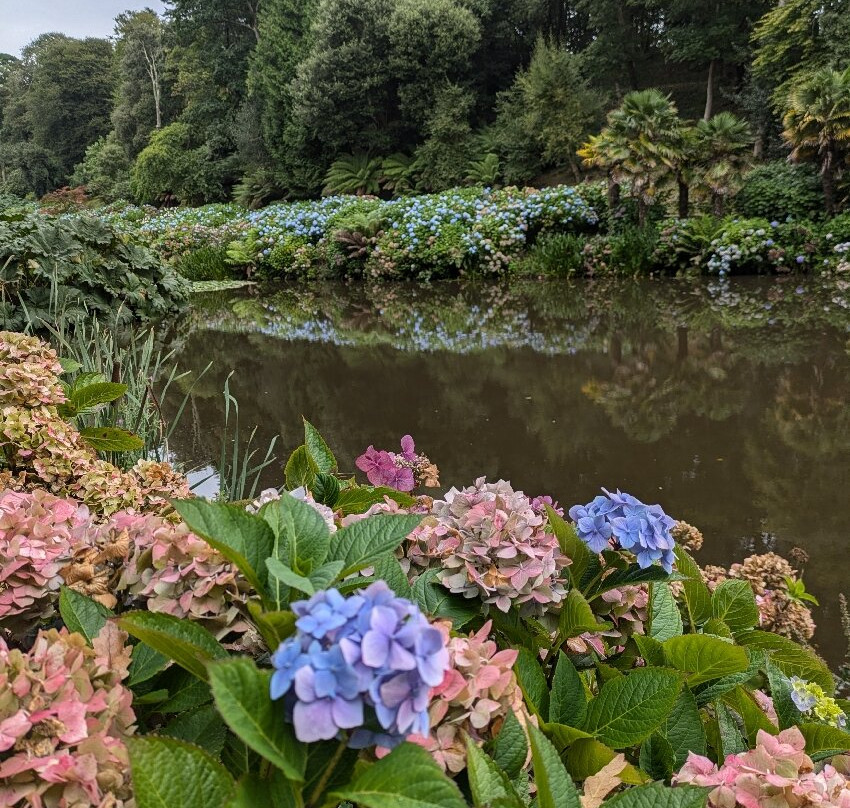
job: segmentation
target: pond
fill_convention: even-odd
[[[504,477],[531,495],[550,494],[566,506],[590,500],[602,487],[619,487],[702,529],[706,539],[697,561],[727,565],[757,551],[787,553],[797,545],[810,553],[804,580],[822,604],[814,610],[819,650],[834,664],[845,653],[837,595],[850,589],[843,566],[850,544],[847,527],[850,468],[850,281],[785,277],[697,281],[547,281],[419,285],[321,284],[201,296],[170,335],[181,368],[199,374],[211,359],[214,365],[197,383],[170,448],[186,466],[214,470],[221,454],[224,411],[222,388],[231,370],[230,389],[238,399],[242,435],[257,425],[256,446],[282,435],[276,454],[284,460],[301,439],[302,413],[322,431],[346,471],[367,445],[393,449],[407,432],[440,468],[444,486],[470,484],[477,476]],[[280,485],[280,463],[265,475],[264,485]],[[166,402],[167,414],[176,412],[177,396]]]

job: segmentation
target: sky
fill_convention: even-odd
[[[22,48],[40,34],[51,32],[59,32],[75,37],[105,37],[113,34],[113,20],[120,12],[131,9],[136,10],[149,7],[160,13],[166,8],[161,0],[0,0],[0,53],[10,53],[18,57]]]

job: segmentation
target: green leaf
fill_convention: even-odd
[[[415,499],[409,495],[386,487],[379,487],[359,486],[341,492],[334,507],[344,515],[365,513],[372,505],[385,502],[385,497],[389,497],[403,507],[409,507],[415,504]]]
[[[637,646],[640,656],[644,659],[648,666],[663,667],[665,663],[664,659],[663,644],[656,639],[648,636],[635,634],[632,638]]]
[[[673,774],[674,756],[673,749],[667,738],[658,732],[655,732],[641,744],[639,755],[639,767],[654,780],[666,780]]]
[[[329,473],[337,471],[337,462],[334,455],[321,435],[315,427],[302,417],[304,425],[305,445],[307,451],[314,464],[317,471],[321,473]]]
[[[331,536],[328,526],[322,516],[312,506],[288,493],[283,493],[279,499],[267,503],[262,512],[263,519],[270,524],[274,533],[278,540],[277,558],[287,563],[292,568],[308,571],[323,564],[327,558],[331,540]]]
[[[835,681],[826,663],[813,652],[789,639],[773,633],[755,630],[737,635],[737,643],[752,650],[761,650],[768,654],[772,663],[788,677],[795,676],[818,683],[829,696],[834,693]]]
[[[339,497],[341,488],[339,480],[337,478],[325,473],[318,473],[312,491],[312,493],[316,501],[329,507],[335,508]]]
[[[511,779],[515,779],[524,767],[528,752],[528,747],[525,732],[513,711],[509,711],[501,728],[498,735],[493,743],[492,756],[497,765],[508,774]]]
[[[62,369],[62,374],[74,373],[82,368],[82,364],[77,361],[69,358],[59,357],[58,361]]]
[[[560,754],[580,739],[593,739],[592,735],[580,729],[559,723],[547,722],[540,723],[540,728],[551,741]]]
[[[344,561],[334,561],[326,564],[313,571],[309,577],[316,591],[329,588],[331,584],[338,580],[338,577],[344,566]]]
[[[850,751],[850,733],[833,726],[817,723],[802,723],[798,725],[806,741],[806,751],[811,755],[826,751],[833,751],[837,754],[843,754]]]
[[[158,705],[157,711],[165,714],[170,713],[180,713],[211,702],[212,698],[209,685],[205,682],[179,667],[173,667],[165,672],[157,684],[167,687],[168,697]]]
[[[685,762],[690,751],[705,756],[706,748],[706,737],[704,727],[694,695],[686,686],[678,696],[668,717],[659,727],[658,731],[666,737],[673,751],[674,768],[678,770]]]
[[[689,634],[671,638],[663,643],[665,658],[669,666],[684,672],[686,676],[686,684],[690,687],[694,687],[702,683],[747,670],[749,666],[749,659],[746,651],[740,647],[710,635],[698,634]]]
[[[712,597],[712,616],[725,622],[734,634],[749,629],[758,624],[759,614],[752,588],[748,581],[738,580],[727,580],[720,583],[715,590]]]
[[[340,752],[340,741],[336,740],[307,744],[307,757],[306,778],[302,790],[302,794],[313,796],[318,786],[319,792],[316,800],[310,800],[315,805],[325,805],[323,798],[326,793],[346,785],[350,780],[360,755],[360,751],[346,748]],[[332,774],[329,778],[325,777],[332,761],[336,761]]]
[[[334,535],[334,540],[328,560],[342,560],[346,563],[340,576],[345,577],[364,568],[369,566],[385,554],[392,553],[419,524],[423,518],[418,515],[403,515],[379,513],[343,528]]]
[[[213,635],[196,622],[166,614],[141,611],[130,611],[117,619],[120,627],[155,650],[171,658],[179,665],[202,680],[207,681],[206,664],[216,659],[226,658],[228,653]]]
[[[82,634],[90,645],[110,617],[114,616],[113,612],[105,606],[90,598],[63,585],[60,591],[59,604],[60,615],[68,630]]]
[[[756,702],[751,693],[743,687],[739,686],[723,695],[723,702],[734,710],[742,719],[747,740],[751,748],[756,746],[757,734],[760,730],[774,735],[778,733],[778,729],[768,718]]]
[[[618,569],[605,577],[593,591],[594,596],[619,587],[637,585],[643,583],[653,583],[680,580],[684,577],[677,573],[668,574],[660,566],[652,566],[642,569],[636,564],[632,564],[626,569]]]
[[[536,726],[529,722],[528,728],[534,774],[534,780],[537,787],[537,804],[539,808],[580,808],[579,795],[571,778],[553,745]]]
[[[412,599],[425,614],[434,617],[439,617],[451,620],[455,629],[459,629],[480,614],[480,602],[450,592],[437,578],[443,570],[435,568],[425,572],[417,578],[412,587],[411,594]]]
[[[681,675],[675,671],[658,668],[647,668],[633,670],[626,676],[610,680],[604,684],[597,697],[590,701],[584,729],[593,734],[604,744],[616,749],[625,749],[638,744],[651,734],[668,716],[681,688]]]
[[[597,619],[587,601],[578,589],[573,588],[568,593],[563,603],[559,618],[558,631],[560,638],[564,640],[576,637],[587,632],[597,633],[611,627],[611,623],[600,623]]]
[[[552,509],[549,505],[545,505],[547,516],[562,553],[573,562],[567,568],[574,587],[579,587],[592,555],[586,544],[579,538],[573,525],[567,522]]]
[[[90,412],[101,406],[114,401],[125,395],[128,389],[128,385],[108,382],[100,382],[79,387],[75,385],[71,390],[70,403],[78,415]]]
[[[268,576],[265,560],[273,554],[275,536],[270,526],[263,518],[249,513],[239,506],[220,503],[213,503],[198,499],[174,501],[173,505],[190,529],[237,566],[255,590],[261,595],[265,593]]]
[[[616,752],[593,738],[579,738],[570,747],[565,754],[565,762],[570,775],[576,780],[583,780],[599,771],[616,757]],[[623,782],[636,785],[646,782],[648,776],[631,764],[627,764],[618,776]]]
[[[286,486],[290,491],[303,486],[308,489],[312,489],[319,469],[315,461],[310,455],[306,446],[302,445],[291,454],[285,466],[285,476]]]
[[[232,800],[227,804],[227,808],[297,808],[298,804],[294,789],[299,789],[297,785],[288,781],[280,771],[273,771],[269,777],[263,778],[255,774],[244,775],[237,784],[236,792]]]
[[[731,754],[740,754],[748,749],[747,743],[743,737],[730,709],[720,702],[714,702],[714,709],[722,748],[718,750],[720,760]]]
[[[297,741],[291,723],[282,720],[282,704],[275,704],[270,697],[271,671],[260,671],[250,659],[238,658],[220,662],[209,667],[210,683],[215,703],[223,719],[231,730],[250,747],[280,769],[289,779],[303,781],[306,763],[306,746]]]
[[[524,695],[527,705],[538,715],[545,720],[548,718],[549,704],[549,690],[544,672],[541,667],[536,655],[526,648],[520,648],[514,668],[519,683]]]
[[[524,804],[513,787],[506,773],[498,767],[494,761],[484,753],[468,735],[466,739],[467,761],[467,772],[470,789],[476,808],[490,808],[497,803],[502,808],[525,808]]]
[[[708,796],[712,789],[686,785],[671,788],[659,783],[652,783],[630,789],[616,795],[605,803],[606,808],[705,808]]]
[[[138,684],[147,681],[160,672],[169,664],[170,660],[167,656],[159,652],[142,642],[138,642],[133,648],[131,662],[129,669],[129,679],[127,683],[130,688]]]
[[[699,567],[687,552],[681,546],[676,549],[678,571],[688,577],[683,583],[683,594],[692,629],[706,622],[712,615],[711,594],[703,579]]]
[[[208,704],[176,716],[160,730],[160,734],[185,741],[197,745],[212,755],[217,757],[223,749],[226,736],[226,728],[214,705]]]
[[[135,798],[136,808],[223,808],[235,792],[235,782],[225,768],[206,752],[180,740],[150,736],[127,739]]]
[[[114,427],[87,427],[79,430],[79,434],[91,447],[100,452],[127,452],[139,450],[144,448],[144,442],[136,435],[126,430]]]
[[[281,642],[295,632],[295,623],[296,617],[292,611],[264,611],[257,601],[248,601],[248,610],[263,638],[270,649],[276,649]]]
[[[705,624],[703,628],[704,633],[730,639],[733,637],[732,632],[728,625],[722,620],[715,618],[710,618]]]
[[[398,559],[393,555],[387,554],[378,560],[374,565],[374,578],[385,581],[397,596],[412,600],[413,592],[407,577]],[[434,616],[449,617],[451,620],[451,615],[441,615]],[[469,612],[463,611],[464,616]],[[468,619],[473,619],[471,614]],[[460,625],[468,621],[464,620]],[[438,611],[442,608],[438,606]],[[461,627],[456,624],[456,628]]]
[[[657,640],[662,642],[682,634],[683,630],[682,618],[675,600],[668,585],[664,583],[656,583],[651,586],[650,604],[651,614],[651,621],[650,636]]]
[[[790,679],[784,674],[767,658],[765,662],[765,672],[767,676],[770,688],[770,694],[778,717],[780,729],[785,729],[796,725],[800,722],[801,714],[791,698],[792,689]]]
[[[578,672],[572,662],[564,653],[559,651],[558,659],[551,690],[548,720],[551,722],[576,727],[582,726],[586,716],[587,708],[587,699],[584,686]]]
[[[284,584],[288,587],[293,588],[300,592],[305,593],[310,597],[316,592],[313,582],[309,579],[297,574],[282,562],[275,558],[267,558],[266,565],[270,575]]]
[[[467,808],[466,803],[455,783],[444,774],[427,751],[413,744],[403,743],[385,757],[365,769],[355,780],[331,795],[336,800],[346,800],[366,808]]]

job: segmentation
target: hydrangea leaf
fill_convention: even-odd
[[[537,788],[537,805],[541,808],[580,808],[579,796],[574,784],[558,753],[552,744],[537,727],[530,723],[528,728],[535,784]]]
[[[397,596],[412,600],[413,594],[408,578],[395,555],[386,554],[374,563],[374,579],[385,581],[391,589]],[[453,620],[455,628],[459,628],[469,620],[465,619],[461,622],[457,623]],[[435,616],[452,618],[450,614],[440,614]],[[471,615],[468,619],[472,619]]]
[[[655,732],[641,744],[639,755],[639,767],[654,780],[664,780],[669,778],[672,774],[674,762],[674,754],[671,744],[661,733]]]
[[[226,737],[226,727],[216,708],[211,703],[177,715],[159,731],[159,734],[193,743],[217,757],[223,749]]]
[[[598,696],[590,701],[584,729],[593,734],[603,743],[615,749],[624,749],[638,744],[651,734],[669,715],[681,688],[682,676],[676,671],[658,668],[635,669],[625,676],[610,680],[603,685]]]
[[[588,777],[596,774],[617,757],[617,752],[595,739],[591,738],[578,738],[564,754],[565,763],[570,774],[576,781],[584,780]],[[633,765],[627,764],[619,773],[621,780],[628,784],[637,785],[647,782],[648,776]]]
[[[139,450],[144,448],[144,443],[140,437],[126,430],[114,427],[87,427],[79,430],[79,435],[93,448],[99,452],[126,452]]]
[[[694,687],[705,682],[718,679],[725,676],[746,671],[749,665],[749,658],[745,649],[710,635],[698,634],[690,634],[670,638],[663,643],[664,655],[668,665],[681,671],[686,674],[686,682],[689,687]]]
[[[751,747],[755,747],[758,731],[762,731],[776,735],[779,730],[768,718],[756,702],[750,692],[740,685],[722,696],[723,702],[734,710],[742,719],[747,740]]]
[[[765,657],[763,653],[757,650],[747,649],[750,664],[746,670],[723,677],[710,683],[698,686],[694,692],[698,706],[702,707],[709,702],[721,697],[738,686],[746,683],[756,676],[763,665]]]
[[[543,731],[560,753],[571,746],[577,741],[581,739],[591,739],[594,737],[583,730],[570,726],[559,723],[549,722],[545,722],[540,725]]]
[[[681,547],[677,547],[676,551],[677,559],[677,569],[688,578],[682,582],[684,598],[691,626],[691,631],[696,631],[696,626],[701,625],[711,618],[712,614],[711,594],[703,579],[699,567],[687,552]]]
[[[456,784],[444,774],[427,751],[413,744],[403,742],[386,757],[369,766],[352,782],[329,796],[340,801],[347,800],[365,808],[468,808]]]
[[[417,578],[412,587],[411,592],[412,599],[424,613],[432,617],[438,617],[451,620],[454,628],[458,629],[480,614],[480,602],[465,598],[452,593],[439,582],[440,569],[435,568],[425,572]]]
[[[669,587],[666,583],[656,583],[651,586],[650,599],[650,610],[651,618],[649,634],[652,638],[662,642],[683,634],[683,624],[681,614]]]
[[[327,557],[330,546],[331,536],[328,526],[317,510],[307,503],[285,492],[281,497],[266,504],[262,509],[262,517],[271,527],[277,540],[275,556],[286,563],[293,569],[299,569],[308,572],[324,563]]]
[[[644,635],[635,634],[632,638],[637,646],[640,655],[644,660],[648,666],[664,667],[664,661],[663,644],[655,638]]]
[[[69,403],[77,415],[91,412],[101,406],[114,401],[126,394],[128,387],[124,384],[108,382],[103,381],[80,386],[76,384],[72,387]]]
[[[703,628],[704,633],[730,639],[732,638],[732,632],[728,625],[724,621],[717,618],[710,618],[705,624]]]
[[[524,767],[528,752],[528,746],[525,731],[513,711],[509,711],[499,732],[492,745],[492,756],[497,765],[507,773],[510,778],[515,779]]]
[[[316,591],[328,588],[331,584],[337,580],[344,566],[344,561],[334,561],[323,565],[311,573],[309,577]]]
[[[850,751],[850,733],[844,730],[829,725],[817,723],[802,723],[798,725],[806,741],[806,752],[812,755],[819,755],[824,752],[833,752],[839,754],[844,754]]]
[[[579,727],[583,725],[587,710],[587,700],[584,685],[575,667],[571,661],[563,652],[559,652],[557,664],[551,688],[548,718],[550,722],[567,725],[573,727]]]
[[[572,588],[563,602],[559,618],[558,627],[559,636],[563,640],[569,639],[588,632],[597,633],[611,627],[611,623],[600,623],[597,619],[587,601],[578,589]]]
[[[520,648],[514,669],[526,702],[530,709],[544,720],[548,718],[549,708],[549,690],[545,675],[539,663],[537,656],[526,648]]]
[[[765,662],[764,669],[768,679],[771,697],[776,711],[780,729],[785,729],[797,725],[802,715],[791,698],[791,683],[789,678],[767,658]]]
[[[60,589],[59,605],[60,615],[69,631],[81,633],[90,645],[110,617],[115,615],[110,609],[85,595],[64,586]]]
[[[619,794],[607,801],[604,805],[616,808],[704,808],[711,789],[687,785],[678,786],[674,788],[668,787],[660,783],[652,783],[630,789]]]
[[[595,596],[622,586],[631,586],[646,583],[670,582],[684,579],[685,575],[675,572],[669,574],[659,566],[652,566],[645,568],[640,568],[636,563],[626,569],[616,570],[606,577],[594,588],[592,593],[586,593]]]
[[[266,643],[270,649],[276,649],[281,642],[295,632],[295,623],[296,617],[293,612],[287,610],[283,611],[264,611],[259,603],[250,600],[247,607],[252,618]]]
[[[179,667],[173,667],[164,673],[163,677],[159,682],[167,688],[167,698],[157,706],[157,711],[165,714],[170,713],[180,713],[208,703],[213,699],[208,683]]]
[[[226,769],[205,751],[180,740],[151,736],[128,739],[128,744],[135,799],[138,808],[162,808],[166,806],[179,806],[183,808],[223,808],[231,798],[235,790],[235,782]]]
[[[296,740],[292,726],[284,720],[280,707],[273,702],[270,695],[271,671],[260,671],[250,659],[238,658],[219,662],[209,667],[210,684],[216,705],[227,726],[251,748],[280,769],[289,779],[303,781],[306,763],[306,747]]]
[[[335,510],[339,511],[344,515],[364,513],[374,504],[383,503],[386,496],[393,500],[402,507],[411,507],[417,500],[408,494],[390,488],[382,487],[358,486],[341,492],[335,506]]]
[[[313,461],[318,472],[326,474],[337,470],[337,463],[336,458],[319,432],[312,424],[302,417],[304,426],[305,446],[310,457]]]
[[[311,456],[306,446],[302,445],[294,450],[287,461],[284,468],[286,486],[290,491],[300,487],[312,489],[319,469],[315,461]]]
[[[343,528],[335,533],[328,560],[342,560],[346,563],[340,576],[345,577],[372,564],[385,554],[393,552],[418,525],[423,518],[418,515],[403,515],[379,513]]]
[[[674,767],[678,770],[683,765],[691,751],[697,754],[704,755],[706,751],[706,739],[705,730],[695,698],[690,688],[684,687],[677,697],[671,712],[666,719],[659,727],[658,732],[664,735],[670,744],[673,751]]]
[[[143,642],[138,642],[133,649],[129,673],[128,686],[132,687],[148,680],[165,668],[170,661],[168,657]]]
[[[468,780],[475,808],[489,808],[497,804],[502,808],[525,808],[523,803],[510,781],[508,775],[486,754],[479,747],[468,735],[466,740]]]
[[[592,555],[586,544],[579,538],[573,525],[565,520],[546,503],[545,508],[549,523],[557,539],[562,553],[573,562],[566,568],[575,587],[579,587]]]
[[[134,611],[123,614],[118,620],[119,626],[130,634],[171,659],[185,669],[202,680],[207,681],[206,664],[216,659],[226,658],[228,653],[212,634],[196,622],[166,614],[141,611]]]
[[[305,782],[302,789],[302,793],[313,796],[317,787],[323,779],[332,760],[336,759],[336,764],[330,778],[325,781],[319,794],[315,795],[317,805],[322,805],[322,798],[328,792],[345,785],[350,780],[356,764],[359,758],[359,750],[346,748],[339,756],[340,741],[335,740],[307,744],[307,761]]]
[[[755,630],[737,635],[736,639],[739,644],[751,650],[760,650],[768,654],[772,663],[788,677],[797,676],[808,681],[813,681],[820,685],[829,696],[833,695],[835,688],[834,678],[827,664],[812,651],[785,637],[769,632]]]
[[[715,590],[712,597],[712,616],[725,622],[734,634],[741,631],[745,631],[752,628],[758,624],[759,618],[758,608],[756,603],[751,584],[747,581],[739,580],[727,580],[720,583]]]
[[[327,506],[335,509],[340,495],[341,486],[339,480],[335,477],[329,474],[323,473],[319,473],[311,491],[316,501]]]
[[[266,558],[266,563],[270,576],[284,584],[287,587],[292,588],[311,597],[316,592],[313,582],[309,579],[296,573],[282,562],[276,558]],[[270,588],[274,591],[275,587],[270,582]]]
[[[276,771],[266,778],[262,778],[258,775],[250,774],[243,776],[237,783],[235,795],[227,804],[226,808],[282,808],[297,808],[298,803],[293,790],[299,787],[286,779],[281,772]]]
[[[731,754],[736,754],[746,751],[748,747],[731,710],[719,701],[714,701],[714,709],[720,747],[718,751],[720,760]]]

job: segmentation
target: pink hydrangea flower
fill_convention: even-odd
[[[401,440],[401,453],[396,453],[375,449],[372,445],[355,461],[356,467],[365,472],[370,483],[375,486],[385,486],[407,492],[419,485],[436,488],[439,484],[439,471],[426,455],[416,453],[414,439],[409,435],[405,435]]]

